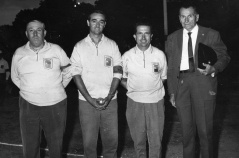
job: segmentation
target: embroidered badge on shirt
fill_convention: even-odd
[[[159,63],[157,62],[153,62],[152,64],[153,72],[155,73],[159,73],[160,69],[159,71]]]
[[[113,58],[110,56],[105,55],[104,58],[104,65],[107,67],[112,67],[113,63]]]
[[[53,67],[53,59],[51,58],[44,58],[43,61],[43,65],[45,69],[52,69]]]

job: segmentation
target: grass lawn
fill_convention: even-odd
[[[218,101],[215,116],[214,138],[215,138],[214,146],[215,152],[215,157],[222,158],[239,158],[239,107],[238,105],[239,101],[238,86],[231,85],[229,86],[223,86],[219,87]],[[22,158],[22,149],[20,132],[19,121],[18,96],[8,96],[4,106],[0,106],[0,158]],[[83,150],[81,130],[79,120],[77,103],[78,105],[77,92],[72,83],[67,89],[68,99],[68,114],[66,132],[64,137],[63,152],[65,158],[83,157]],[[165,113],[166,117],[163,142],[163,157],[168,158],[182,158],[182,145],[181,143],[182,137],[180,129],[180,124],[177,117],[176,110],[168,103],[166,97],[165,108]],[[127,125],[125,117],[126,99],[125,92],[120,86],[118,95],[119,109],[119,138],[118,157],[127,158],[134,158],[135,156],[133,144]],[[41,154],[42,158],[48,158],[47,144],[43,136],[41,147],[42,147]],[[102,148],[100,139],[98,142],[98,152],[100,157]],[[199,149],[196,150],[199,156]]]

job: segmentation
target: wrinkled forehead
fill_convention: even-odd
[[[180,15],[190,15],[197,14],[194,9],[195,8],[190,7],[188,8],[181,8],[180,11]]]
[[[37,29],[41,28],[39,29],[44,29],[44,24],[38,21],[31,21],[33,22],[29,22],[27,26],[27,29],[33,28],[36,29],[37,27]]]

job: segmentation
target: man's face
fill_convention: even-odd
[[[151,30],[150,26],[142,25],[138,25],[140,26],[137,26],[136,30],[136,34],[134,36],[135,39],[138,47],[141,49],[142,48],[147,49],[150,45],[153,34],[151,34]]]
[[[91,17],[90,20],[87,20],[87,23],[90,29],[90,33],[97,35],[103,34],[102,33],[104,28],[106,24],[105,17],[105,16],[99,13],[94,13],[89,17]]]
[[[187,31],[191,31],[195,26],[199,18],[199,14],[195,13],[195,10],[191,7],[187,8],[181,8],[180,11],[179,19],[181,24],[183,25],[181,26],[187,30]]]
[[[29,40],[31,46],[34,47],[41,47],[44,43],[44,38],[46,34],[46,32],[42,23],[35,21],[37,22],[30,22],[27,26],[26,35]]]

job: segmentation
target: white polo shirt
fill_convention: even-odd
[[[155,103],[162,99],[165,95],[165,91],[162,80],[167,79],[167,64],[165,54],[160,50],[150,45],[150,47],[144,52],[140,50],[137,46],[124,53],[122,57],[123,63],[123,78],[127,78],[127,96],[136,102],[147,103]]]
[[[113,73],[113,66],[122,66],[122,62],[121,55],[118,48],[117,44],[112,40],[108,38],[103,35],[100,42],[96,45],[92,40],[89,35],[87,37],[77,43],[74,48],[71,58],[71,63],[73,68],[72,71],[72,76],[77,75],[81,75],[83,81],[91,97],[96,98],[100,98],[98,97],[104,98],[108,95],[111,85],[112,81],[114,77],[121,79],[122,74],[118,73]],[[85,100],[79,90],[79,100]],[[115,99],[117,95],[115,95],[113,99]]]
[[[30,49],[29,42],[25,45],[17,49],[14,54],[12,61],[11,72],[11,78],[14,83],[20,90],[20,95],[26,100],[32,104],[39,106],[53,105],[65,99],[66,95],[64,87],[64,81],[62,75],[61,66],[69,65],[70,61],[63,49],[59,46],[55,44],[49,43],[45,41],[44,47],[37,53]]]

